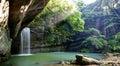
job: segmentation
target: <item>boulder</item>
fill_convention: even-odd
[[[97,64],[101,64],[101,62],[100,61],[93,58],[88,57],[81,54],[77,54],[76,57],[76,64],[84,65]]]

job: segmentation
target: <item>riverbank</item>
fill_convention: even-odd
[[[74,62],[68,61],[61,61],[60,63],[52,64],[48,64],[44,66],[62,66],[60,65],[65,66],[120,66],[120,53],[106,53],[104,58],[97,60],[100,61],[100,64],[90,64],[86,65],[80,64],[82,65],[78,64],[75,64],[75,60]]]
[[[106,53],[105,55],[107,56],[105,58],[100,60],[101,61],[103,66],[120,66],[120,53]]]
[[[60,65],[60,66],[62,65],[58,62],[65,60],[75,60],[75,56],[76,54],[80,54],[94,58],[95,58],[99,59],[104,57],[104,55],[99,53],[87,53],[73,52],[49,52],[45,53],[40,53],[34,54],[27,56],[22,56],[12,55],[8,61],[1,63],[0,62],[0,66],[47,66],[45,65],[49,66],[49,65],[53,66],[51,65],[55,66]]]
[[[1,63],[0,62],[0,66],[120,66],[120,53],[108,53],[104,55],[103,54],[95,53],[84,53],[68,52],[50,52],[48,53],[40,53],[27,56],[11,56],[11,57],[8,61]],[[78,54],[82,55],[86,57],[87,56],[89,58],[93,58],[99,61],[101,62],[97,64],[92,64],[86,65],[82,64],[84,65],[76,64],[75,62],[76,58],[74,57]]]

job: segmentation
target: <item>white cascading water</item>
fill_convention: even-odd
[[[26,27],[22,30],[21,35],[21,44],[20,51],[21,53],[19,54],[30,54],[31,53],[30,50],[30,28]]]

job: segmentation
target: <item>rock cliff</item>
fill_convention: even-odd
[[[0,60],[1,58],[0,62],[7,59],[8,58],[10,54],[11,46],[12,41],[14,41],[22,29],[23,28],[29,24],[35,17],[37,14],[41,12],[46,5],[49,0],[0,0]]]

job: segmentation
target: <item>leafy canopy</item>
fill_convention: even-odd
[[[41,13],[35,18],[31,24],[31,25],[36,27],[37,25],[39,28],[43,28],[44,26],[44,28],[53,27],[58,23],[63,21],[64,20],[70,24],[73,29],[73,30],[82,31],[83,31],[84,27],[84,22],[81,18],[81,12],[77,10],[77,5],[72,3],[68,0],[50,0],[50,1],[42,12],[43,13]]]
[[[69,23],[73,29],[73,30],[82,32],[84,29],[84,20],[79,17],[81,17],[81,13],[78,11],[75,12],[66,19],[67,23],[68,21]]]
[[[59,44],[63,41],[69,39],[69,35],[70,36],[73,34],[70,32],[75,31],[80,31],[80,32],[84,30],[84,20],[81,19],[81,12],[77,10],[77,8],[76,4],[71,3],[69,0],[50,0],[50,1],[42,12],[42,13],[39,14],[33,21],[30,25],[34,27],[36,27],[40,29],[45,30],[48,32],[46,33],[45,33],[43,38],[43,42],[49,44]]]

